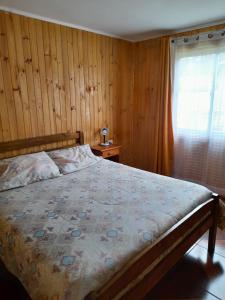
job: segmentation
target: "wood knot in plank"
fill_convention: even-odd
[[[25,64],[26,63],[30,64],[32,62],[32,58],[28,58],[25,60]]]
[[[13,90],[14,92],[19,91],[20,91],[20,87],[16,87],[18,88],[13,88]]]

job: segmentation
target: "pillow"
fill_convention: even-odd
[[[53,162],[45,152],[40,152],[32,154],[23,155],[12,158],[0,160],[0,191],[6,190],[27,185],[34,182],[43,180],[53,178],[60,176],[59,170],[55,163]]]
[[[61,149],[54,151],[48,152],[49,155],[54,161],[59,168],[62,173],[65,174],[71,173],[82,169],[94,164],[103,158],[99,157],[98,157],[93,154],[91,150],[89,145],[80,145],[82,146],[78,146],[70,148],[65,149]]]

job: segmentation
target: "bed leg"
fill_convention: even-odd
[[[209,230],[208,243],[208,252],[209,256],[213,257],[215,249],[216,238],[217,230],[218,217],[219,209],[219,195],[217,194],[213,194],[214,201],[215,205],[213,211],[213,223]]]

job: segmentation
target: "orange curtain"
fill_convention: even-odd
[[[165,175],[170,176],[172,172],[173,154],[173,140],[172,117],[172,96],[171,73],[171,67],[170,44],[170,38],[166,37],[161,39],[160,52],[160,63],[159,67],[160,69],[159,96],[159,100],[158,125],[158,143],[156,160],[156,172]]]

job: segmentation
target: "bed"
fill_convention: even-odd
[[[77,172],[0,193],[0,257],[8,270],[22,282],[32,299],[46,299],[50,300],[69,299],[142,299],[148,292],[162,277],[206,231],[209,230],[208,253],[212,256],[214,252],[219,206],[219,196],[212,193],[206,188],[199,185],[147,172],[102,159],[95,164]],[[74,139],[76,143],[82,144],[82,132],[74,134],[66,134],[43,137],[0,144],[1,152],[15,150]]]

